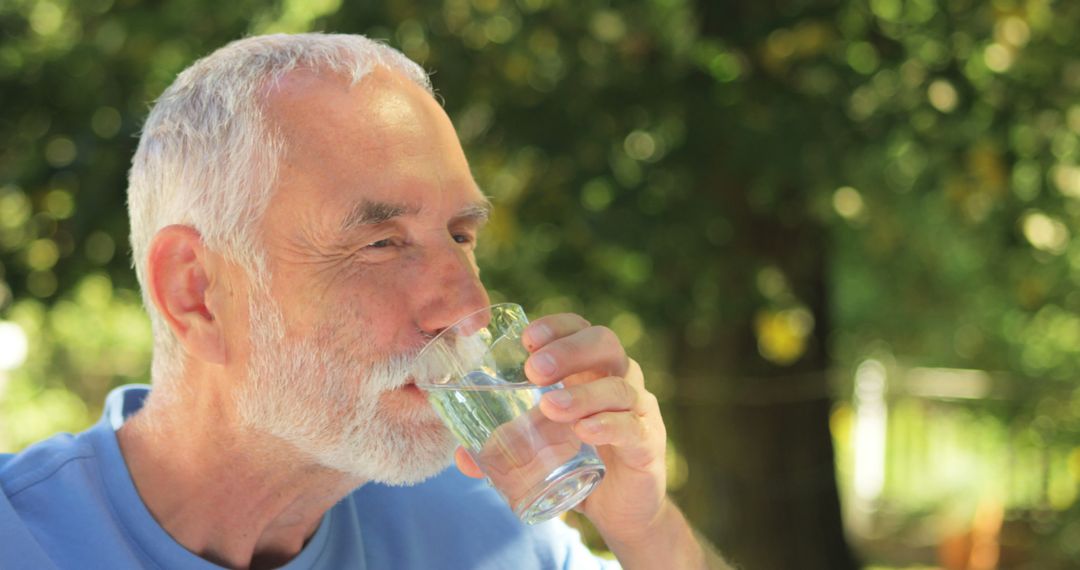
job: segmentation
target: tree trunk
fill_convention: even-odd
[[[740,383],[757,383],[764,386],[742,390],[736,395],[721,395],[719,390],[705,390],[706,394],[680,394],[669,414],[681,450],[692,459],[687,483],[680,493],[694,501],[682,501],[688,516],[703,533],[713,540],[729,560],[746,570],[841,570],[858,568],[847,546],[842,526],[828,422],[831,403],[825,392],[823,374],[801,377],[744,379]],[[696,373],[684,372],[688,385],[703,386],[718,383],[716,351],[699,350],[687,359],[687,368],[697,361]]]
[[[710,537],[730,560],[744,570],[842,570],[859,568],[844,537],[829,421],[832,405],[826,372],[829,362],[824,343],[830,333],[826,281],[826,258],[828,250],[824,231],[807,218],[796,224],[757,217],[746,209],[745,192],[728,193],[722,211],[742,213],[732,218],[743,221],[737,229],[754,259],[769,260],[785,274],[796,297],[810,309],[816,322],[811,339],[800,359],[788,366],[778,366],[760,357],[750,313],[734,320],[719,319],[721,330],[713,334],[710,344],[696,349],[684,341],[675,351],[676,394],[667,415],[677,445],[690,460],[690,474],[681,494],[692,501],[682,501],[689,517],[706,536]]]

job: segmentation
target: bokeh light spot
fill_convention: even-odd
[[[12,229],[20,227],[29,219],[32,209],[30,202],[20,188],[13,186],[6,186],[0,189],[0,229]]]
[[[873,73],[878,67],[880,60],[877,51],[872,45],[867,42],[858,42],[849,46],[847,53],[847,61],[851,68],[860,73],[866,75]]]
[[[1051,170],[1051,177],[1055,185],[1062,194],[1074,198],[1080,198],[1080,167],[1069,164],[1057,164]]]
[[[864,212],[865,205],[860,193],[856,189],[846,186],[837,189],[833,195],[833,206],[836,212],[845,219],[852,220],[859,218]]]
[[[34,6],[29,15],[29,23],[34,32],[43,36],[50,36],[59,31],[64,19],[64,10],[54,2],[47,0],[40,0]]]
[[[786,29],[779,29],[771,32],[766,41],[766,49],[769,56],[778,60],[784,60],[794,55],[796,47],[795,39],[792,33]]]
[[[75,203],[71,194],[63,190],[54,190],[45,195],[44,202],[44,206],[47,212],[53,217],[57,219],[67,219],[74,213],[75,207]]]
[[[54,167],[60,168],[71,164],[75,159],[77,155],[77,149],[75,143],[69,138],[61,136],[57,136],[52,138],[46,145],[45,150],[45,157],[48,163]]]
[[[593,17],[590,23],[590,29],[593,35],[599,40],[608,43],[613,43],[621,40],[626,33],[626,25],[622,18],[617,12],[610,10],[603,10],[596,13]]]
[[[902,7],[899,0],[871,0],[870,4],[870,8],[876,16],[884,20],[891,21],[897,20],[901,16]]]
[[[59,249],[54,241],[47,239],[38,239],[31,243],[26,250],[26,260],[29,267],[34,270],[42,270],[51,269],[59,259]]]
[[[1024,215],[1021,221],[1022,233],[1032,246],[1038,249],[1057,254],[1064,252],[1069,240],[1069,232],[1065,224],[1041,212],[1031,211]]]
[[[934,108],[944,113],[949,113],[956,109],[959,99],[957,91],[949,81],[942,79],[937,79],[930,84],[927,91],[927,96],[929,101]]]
[[[87,258],[92,262],[101,265],[108,263],[113,257],[115,253],[115,242],[107,233],[100,231],[95,231],[88,236],[85,242],[85,253]]]
[[[614,317],[609,326],[626,346],[631,346],[637,343],[642,337],[644,332],[644,328],[640,318],[632,312],[621,312]]]
[[[509,19],[503,16],[495,16],[487,21],[484,26],[484,31],[487,39],[493,43],[500,44],[505,43],[513,37],[516,31],[513,22]]]
[[[108,139],[113,137],[119,132],[121,125],[121,116],[118,110],[112,107],[104,106],[96,110],[92,116],[91,121],[91,127],[95,134],[104,139]]]
[[[778,365],[788,365],[799,359],[805,352],[809,335],[813,331],[814,320],[810,312],[804,308],[798,307],[779,311],[762,310],[756,316],[754,322],[755,333],[757,337],[759,351],[762,357]]]
[[[643,161],[651,159],[654,155],[656,151],[656,142],[652,135],[645,131],[637,130],[630,133],[624,140],[624,148],[628,156],[636,160]]]
[[[611,184],[602,178],[597,178],[586,183],[582,190],[581,200],[584,207],[591,211],[601,211],[607,208],[613,200],[613,190]]]
[[[1021,47],[1027,44],[1030,38],[1030,29],[1027,23],[1021,18],[1017,16],[1009,16],[998,23],[995,30],[1002,40],[1015,47]]]
[[[1012,51],[1004,45],[997,43],[993,43],[987,47],[984,53],[984,61],[987,67],[991,70],[999,73],[1007,71],[1012,65],[1014,61],[1014,56]]]

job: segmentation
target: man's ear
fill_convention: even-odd
[[[221,286],[222,275],[214,274],[222,269],[214,254],[204,247],[200,234],[193,228],[181,225],[170,225],[160,230],[154,237],[149,247],[147,269],[148,284],[153,302],[187,352],[197,359],[216,364],[224,364],[228,358],[223,324],[212,308],[215,304],[208,301],[213,286]]]

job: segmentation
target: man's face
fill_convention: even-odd
[[[405,484],[431,475],[447,465],[454,443],[418,389],[407,385],[407,361],[426,340],[461,317],[489,303],[478,277],[473,248],[488,205],[474,182],[450,121],[427,92],[393,72],[377,69],[351,89],[343,79],[302,70],[289,73],[267,97],[267,120],[286,141],[274,193],[261,226],[272,280],[268,292],[253,291],[248,300],[252,342],[239,350],[248,367],[248,381],[238,394],[241,412],[251,424],[295,443],[324,464],[369,479]]]

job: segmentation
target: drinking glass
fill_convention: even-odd
[[[561,383],[543,387],[530,383],[525,376],[523,365],[530,354],[523,345],[521,335],[528,321],[523,309],[515,304],[502,302],[466,316],[434,338],[418,355],[413,375],[418,387],[424,390],[437,413],[482,470],[490,484],[496,489],[522,521],[533,524],[552,518],[580,503],[602,480],[605,469],[594,448],[580,441],[569,424],[550,421],[539,410],[540,398],[545,392],[562,388]]]

